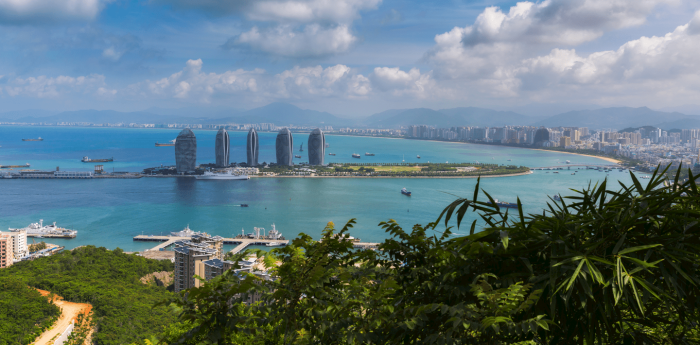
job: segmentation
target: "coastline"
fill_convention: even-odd
[[[533,174],[533,170],[529,170],[531,171],[525,172],[512,174],[494,175],[472,176],[284,176],[280,175],[274,176],[253,176],[256,178],[379,178],[402,179],[459,179],[480,178],[478,177],[487,178],[508,177],[526,175]]]
[[[562,153],[576,155],[590,157],[601,159],[612,163],[619,164],[621,163],[621,161],[608,157],[597,156],[584,154],[570,152],[560,151],[549,150],[539,149],[530,149],[532,150],[545,151],[549,152]]]

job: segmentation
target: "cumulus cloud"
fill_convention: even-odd
[[[434,89],[436,85],[435,81],[432,77],[432,72],[422,74],[418,68],[413,68],[407,72],[401,70],[397,67],[393,68],[387,67],[376,67],[370,77],[373,85],[383,91],[387,91],[397,96],[408,94],[422,98],[427,97]]]
[[[44,76],[10,79],[2,89],[8,95],[14,97],[20,96],[38,98],[57,98],[65,94],[72,93],[91,94],[105,94],[113,91],[105,88],[105,79],[104,75],[92,74],[87,76],[80,76],[76,77],[66,76],[50,77]],[[103,89],[103,91],[98,90]]]
[[[79,21],[92,20],[97,16],[103,6],[104,1],[100,0],[0,0],[0,24],[41,24],[57,22],[79,20]]]
[[[281,56],[292,57],[305,57],[331,55],[347,51],[357,40],[346,25],[327,28],[317,24],[306,25],[300,32],[290,25],[282,25],[262,31],[255,26],[249,31],[230,39],[223,47],[229,49],[236,47],[249,47],[254,50],[270,53]]]
[[[311,96],[338,97],[346,97],[353,98],[366,96],[371,90],[371,86],[369,80],[361,74],[354,73],[352,69],[345,65],[340,64],[323,68],[322,66],[308,67],[294,67],[294,68],[275,75],[272,84],[275,96],[282,98],[303,98]]]
[[[497,7],[486,8],[477,18],[473,25],[465,27],[455,27],[451,31],[437,35],[435,39],[436,45],[427,55],[428,59],[436,63],[437,67],[436,72],[443,77],[475,76],[480,77],[498,72],[498,66],[510,64],[543,49],[564,46],[573,46],[594,40],[610,30],[640,25],[646,21],[646,17],[660,4],[677,2],[674,0],[547,0],[542,2],[519,2],[506,13]]]

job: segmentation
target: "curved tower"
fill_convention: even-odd
[[[217,133],[215,140],[215,147],[216,167],[225,167],[229,165],[230,153],[230,142],[229,135],[225,129],[221,128]]]
[[[545,128],[541,128],[536,131],[533,143],[534,143],[534,146],[540,147],[542,146],[544,142],[546,142],[550,140],[550,135],[549,131]]]
[[[247,138],[246,153],[247,151],[247,165],[250,167],[258,165],[259,149],[259,144],[258,135],[255,129],[251,128],[248,133]]]
[[[176,139],[175,148],[175,156],[177,173],[180,174],[194,172],[196,167],[196,157],[197,145],[195,136],[191,129],[187,128],[182,130]]]
[[[313,130],[309,136],[308,143],[308,157],[310,165],[324,165],[325,147],[325,136],[323,132],[318,128]]]
[[[276,140],[276,155],[277,165],[282,165],[293,166],[293,139],[291,131],[287,128],[283,128],[278,134]]]

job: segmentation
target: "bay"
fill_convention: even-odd
[[[262,227],[269,230],[272,223],[289,239],[303,232],[318,239],[325,224],[331,221],[339,227],[352,218],[357,218],[357,223],[351,234],[365,241],[378,242],[388,237],[377,224],[394,218],[406,229],[434,221],[442,209],[458,196],[471,197],[477,179],[302,178],[253,178],[247,181],[205,181],[186,178],[142,178],[130,180],[97,179],[89,180],[0,180],[0,229],[23,227],[40,219],[79,230],[78,238],[69,240],[50,239],[50,241],[70,248],[88,244],[134,251],[153,247],[153,243],[133,242],[133,236],[143,234],[158,235],[180,230],[188,225],[194,230],[228,237]],[[155,148],[154,141],[164,142],[173,139],[179,131],[160,129],[81,128],[71,127],[19,127],[1,126],[0,133],[0,164],[32,163],[32,168],[49,169],[60,166],[62,170],[91,170],[93,165],[79,162],[81,157],[101,158],[114,157],[113,168],[117,171],[139,171],[145,167],[174,164],[173,147]],[[326,151],[337,153],[334,162],[400,162],[419,153],[424,161],[475,162],[524,165],[532,167],[558,165],[566,160],[583,164],[607,164],[602,159],[552,152],[471,144],[344,136],[326,136],[330,146]],[[521,199],[527,212],[540,213],[553,194],[571,194],[569,188],[579,189],[607,178],[616,185],[617,181],[631,185],[630,173],[614,171],[608,175],[592,170],[580,170],[572,175],[576,168],[558,173],[538,171],[528,175],[482,179],[481,187],[496,198],[511,202]],[[215,131],[198,130],[198,163],[213,161]],[[261,161],[274,161],[274,133],[260,133]],[[232,161],[244,161],[245,132],[231,132]],[[349,156],[353,153],[373,152],[376,156],[357,160]],[[46,137],[44,142],[21,142],[22,137]],[[404,187],[414,192],[412,197],[402,196],[399,191]],[[309,134],[295,134],[297,147]],[[469,213],[465,221],[471,221],[476,215]],[[236,207],[242,203],[250,204],[248,208]]]

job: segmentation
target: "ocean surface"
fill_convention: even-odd
[[[253,178],[247,181],[206,181],[183,178],[142,178],[138,179],[52,180],[0,180],[0,229],[24,227],[39,220],[78,230],[78,237],[70,240],[50,239],[51,243],[64,245],[68,248],[89,244],[132,251],[150,248],[155,243],[133,242],[133,236],[143,234],[158,235],[180,230],[189,225],[191,229],[229,237],[261,227],[269,230],[272,223],[289,239],[302,232],[317,238],[328,221],[333,221],[338,228],[354,217],[358,221],[351,234],[365,241],[378,242],[388,237],[377,223],[395,218],[407,231],[415,224],[426,224],[435,220],[444,207],[458,196],[471,197],[477,179],[302,178]],[[94,164],[79,162],[84,155],[93,158],[114,158],[115,163],[104,163],[105,170],[124,171],[139,171],[147,167],[174,164],[174,147],[155,147],[154,142],[165,142],[175,138],[179,131],[163,129],[144,129],[0,126],[0,165],[30,163],[33,169],[92,170]],[[337,153],[335,157],[327,157],[327,162],[474,162],[523,165],[531,167],[562,165],[568,159],[573,164],[608,164],[601,159],[560,153],[495,146],[396,139],[328,135],[329,152]],[[629,173],[616,171],[606,173],[572,167],[557,173],[537,171],[529,175],[481,179],[481,188],[500,200],[514,202],[519,196],[527,212],[540,213],[553,194],[572,195],[570,188],[579,189],[607,178],[609,182],[631,184]],[[198,163],[213,162],[215,131],[195,130],[198,141]],[[231,132],[231,161],[245,161],[245,132]],[[274,161],[274,133],[260,133],[260,161]],[[309,134],[295,134],[295,146],[305,143]],[[45,138],[43,142],[21,142],[22,138]],[[412,197],[402,196],[399,191],[404,187],[412,191]],[[351,153],[362,153],[362,159],[352,159]],[[300,161],[308,161],[304,150]],[[475,219],[475,214],[467,214],[467,220]],[[365,152],[375,153],[374,157],[363,156]],[[242,203],[250,204],[248,208],[237,207]]]

